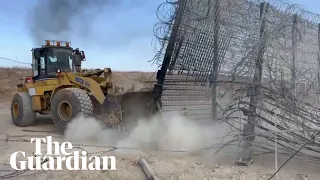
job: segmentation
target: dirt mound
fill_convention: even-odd
[[[17,90],[17,84],[21,83],[23,77],[28,76],[32,75],[32,73],[31,69],[14,67],[10,68],[0,67],[0,97],[2,102],[10,101],[12,97],[12,96]],[[143,82],[150,79],[154,81],[155,77],[152,72],[113,72],[113,78],[117,86],[121,87],[125,90],[123,91],[132,90],[138,90],[144,87],[151,87],[154,85],[151,83],[147,83]]]
[[[23,81],[21,80],[23,77],[32,75],[31,69],[23,68],[0,68],[0,85],[1,83],[0,90],[0,97],[2,102],[4,102],[10,100],[12,96],[17,90],[17,84],[18,84]]]

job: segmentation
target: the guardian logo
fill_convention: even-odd
[[[30,156],[26,157],[26,152],[22,151],[18,151],[13,153],[10,158],[10,164],[13,169],[18,170],[27,170],[25,169],[34,170],[63,170],[63,164],[65,164],[65,168],[69,170],[116,170],[116,158],[113,156],[106,156],[102,157],[94,156],[88,157],[88,153],[85,151],[73,151],[72,143],[66,142],[60,143],[52,140],[52,136],[48,136],[45,138],[31,138],[31,143],[35,142],[35,151],[34,156]],[[42,153],[41,142],[48,144],[47,145],[46,153]],[[17,160],[17,156],[22,156],[26,160]],[[52,151],[54,147],[54,152]],[[108,163],[110,159],[110,164]]]

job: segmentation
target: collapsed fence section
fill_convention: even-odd
[[[247,164],[251,163],[253,147],[260,146],[261,153],[267,153],[274,152],[270,144],[261,142],[257,143],[256,136],[262,137],[270,142],[279,144],[279,152],[287,155],[295,152],[298,147],[304,147],[304,151],[300,151],[297,155],[311,161],[319,162],[320,143],[317,137],[320,127],[319,115],[320,59],[320,24],[320,16],[309,12],[300,6],[277,0],[272,1],[248,0],[180,0],[164,2],[159,8],[159,12],[166,9],[165,18],[156,26],[155,30],[162,30],[162,36],[155,32],[160,48],[154,61],[162,66],[157,76],[158,84],[163,85],[162,103],[163,109],[169,111],[178,111],[182,114],[193,119],[216,119],[218,115],[217,108],[221,104],[219,100],[220,88],[227,86],[223,82],[228,81],[228,85],[241,84],[232,87],[229,95],[234,99],[221,108],[224,112],[220,119],[230,124],[240,132],[242,149],[236,159],[238,163]],[[237,89],[238,95],[234,96],[234,89]],[[278,134],[277,136],[271,135],[275,130]]]

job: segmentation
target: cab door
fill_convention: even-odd
[[[46,71],[45,56],[45,52],[40,48],[36,48],[32,50],[33,57],[32,64],[33,78],[34,80],[38,80],[41,79],[46,78]]]

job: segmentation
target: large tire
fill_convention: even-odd
[[[66,130],[67,126],[72,120],[80,115],[89,116],[93,115],[93,105],[91,100],[87,92],[84,90],[76,88],[67,88],[59,91],[55,94],[52,100],[51,105],[51,112],[53,120],[53,121],[58,128],[63,131]]]
[[[11,114],[12,120],[15,125],[19,127],[24,127],[34,125],[36,122],[36,112],[32,110],[32,99],[27,92],[23,93],[22,92],[14,95],[13,98],[11,105]]]

